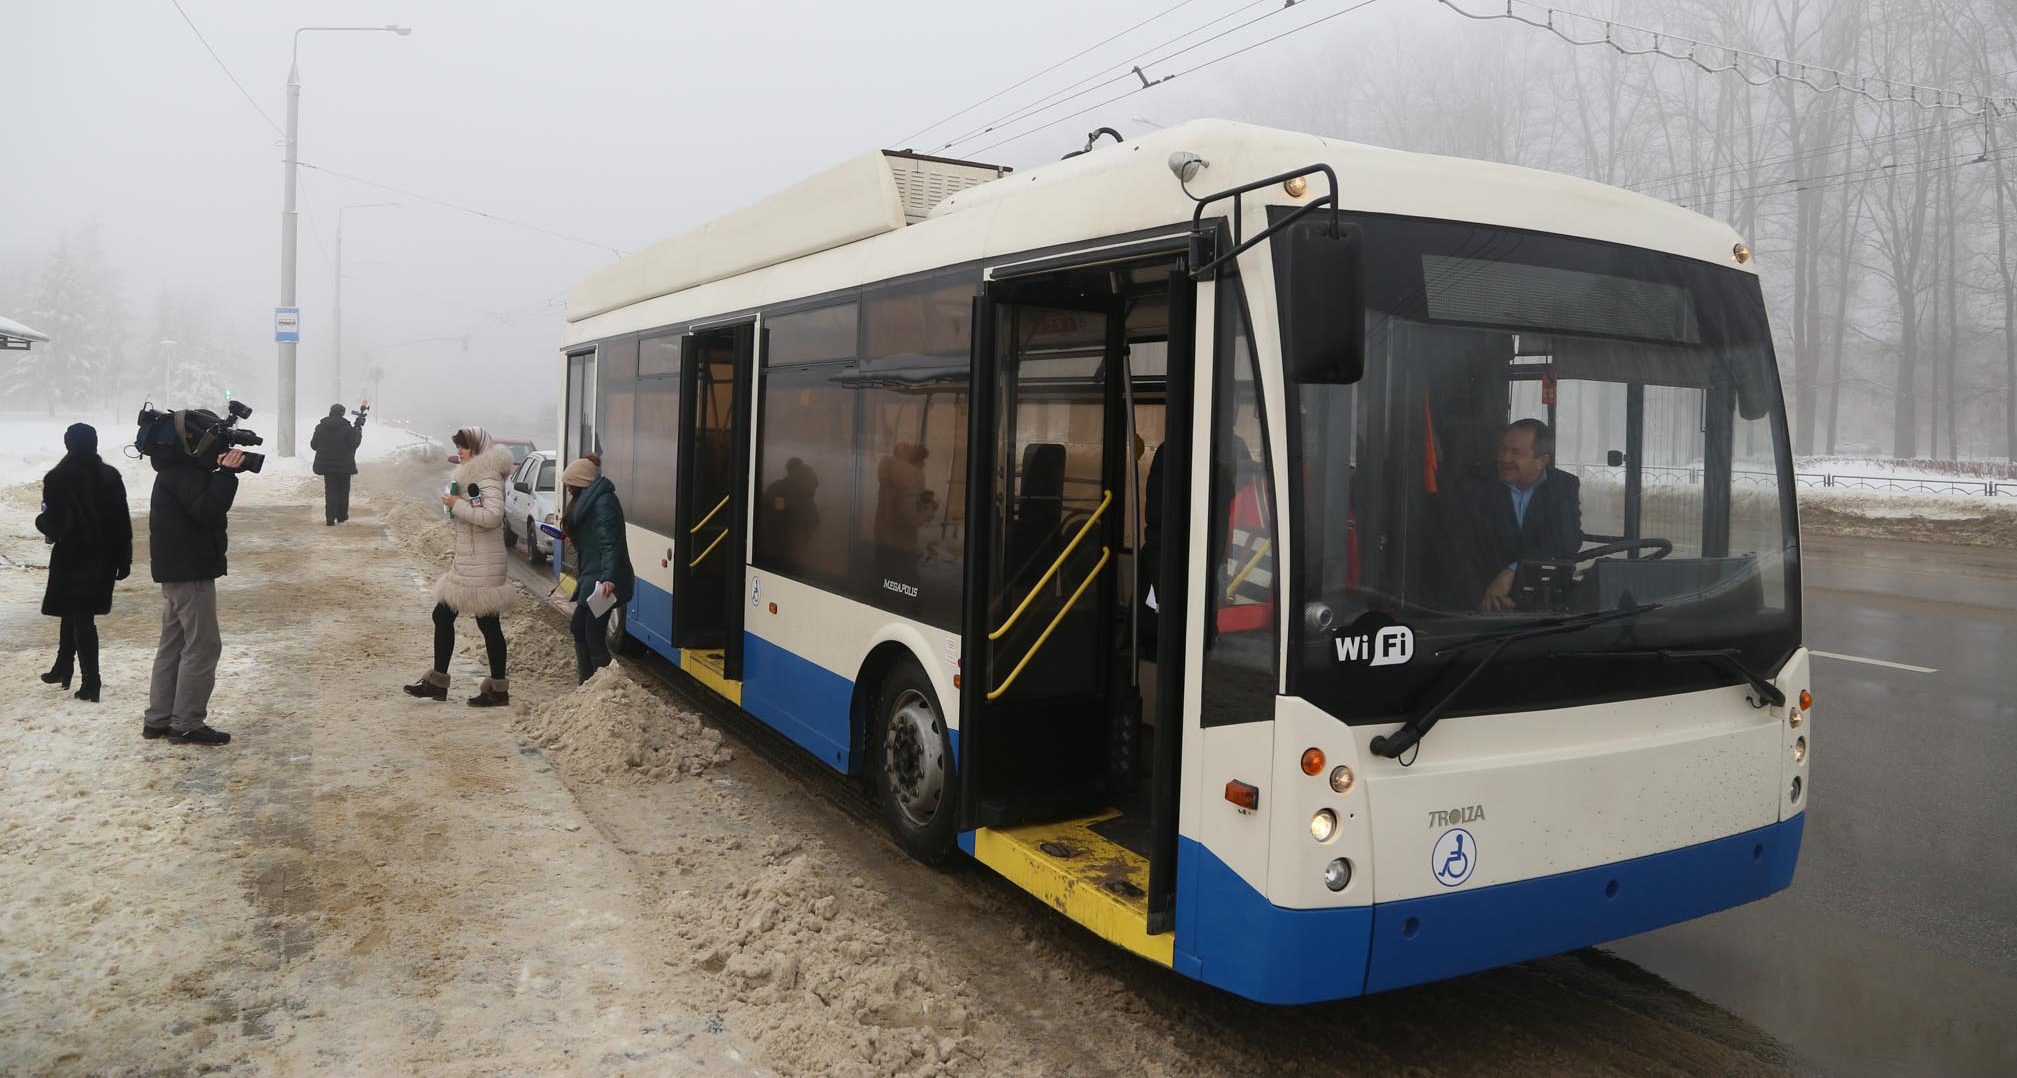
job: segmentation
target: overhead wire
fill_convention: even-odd
[[[1898,132],[1880,133],[1815,148],[1682,172],[1627,184],[1625,189],[1643,192],[1651,188],[1677,186],[1706,179],[1720,174],[1741,172],[1748,169],[1817,157],[1824,157],[1839,150],[1894,141],[1938,130],[1948,125],[1946,120],[1921,127]]]
[[[398,187],[370,180],[304,161],[297,161],[298,167],[318,171],[353,182],[447,208],[553,237],[610,251],[621,257],[629,253],[616,246],[560,232]]]
[[[183,8],[178,0],[168,0],[213,60],[247,102],[266,124],[284,137],[286,132],[262,109],[240,81],[224,62]]]
[[[1165,62],[1181,52],[1151,60],[1143,60],[1148,56],[1253,8],[1271,3],[1279,5],[1272,10],[1225,32],[1232,33],[1293,7],[1297,0],[1247,0],[1249,1],[1210,20],[1138,52],[1116,63],[1107,65],[1076,81],[1014,109],[956,137],[939,147],[943,150],[971,140],[1108,86],[1137,76],[1139,68]],[[1103,79],[1099,77],[1117,69],[1118,73]],[[1196,44],[1204,44],[1217,38],[1210,38]]]
[[[1197,0],[1180,0],[1180,2],[1162,10],[1052,65],[914,132],[893,144],[903,146],[922,135],[1003,96],[1151,23],[1161,19]]]
[[[1992,155],[1971,152],[1948,158],[1938,158],[1923,162],[1911,162],[1919,167],[1906,168],[1883,166],[1803,180],[1791,180],[1723,193],[1704,200],[1677,200],[1676,204],[1702,212],[1709,208],[1740,203],[1749,199],[1764,198],[1807,191],[1828,190],[1849,185],[1966,167],[1974,164],[2017,161],[2017,148]],[[1798,184],[1790,190],[1778,191],[1770,188]]]
[[[1360,0],[1348,7],[1180,70],[1160,77],[1083,109],[1047,121],[971,152],[980,154],[1069,120],[1100,109],[1169,81],[1210,67],[1224,61],[1346,15],[1356,12],[1379,2],[1379,0]],[[1164,62],[1261,20],[1257,18],[1156,62]]]
[[[1468,10],[1455,0],[1437,0],[1441,5],[1466,18],[1478,21],[1508,20],[1544,30],[1574,46],[1607,47],[1625,56],[1657,55],[1690,64],[1709,74],[1732,74],[1755,88],[1774,82],[1794,82],[1820,94],[1843,93],[1885,103],[1911,104],[1924,110],[1951,109],[1972,116],[2017,116],[2017,96],[2003,97],[1872,76],[1669,33],[1524,0],[1504,0],[1504,11],[1479,13]],[[1602,37],[1588,38],[1573,36],[1566,24],[1577,21],[1602,28]],[[1764,74],[1755,79],[1747,64]],[[1531,17],[1516,10],[1523,8],[1537,13]],[[1683,52],[1668,51],[1686,45]],[[1703,54],[1719,54],[1708,60]]]

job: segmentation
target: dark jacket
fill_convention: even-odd
[[[623,511],[612,483],[605,477],[599,477],[575,497],[566,520],[565,532],[577,550],[577,582],[572,600],[579,602],[587,598],[589,584],[607,580],[614,584],[616,600],[628,603],[634,595],[634,573],[628,553]]]
[[[192,463],[164,462],[155,458],[157,474],[151,497],[149,518],[151,571],[155,582],[166,583],[212,580],[227,574],[227,516],[238,486],[237,474]]]
[[[319,421],[311,437],[310,447],[315,453],[312,469],[315,475],[353,475],[357,473],[356,453],[361,440],[364,417],[358,417],[354,425],[343,419],[339,411]]]
[[[115,579],[123,579],[130,571],[132,559],[132,529],[122,478],[117,470],[94,454],[71,453],[46,475],[43,486],[44,511],[35,520],[36,529],[54,541],[41,613],[52,616],[109,614]]]
[[[1560,560],[1572,557],[1582,546],[1579,479],[1574,475],[1550,468],[1534,490],[1522,522],[1515,513],[1510,488],[1497,479],[1467,481],[1460,486],[1462,540],[1458,548],[1468,552],[1460,561],[1459,580],[1452,601],[1474,608],[1495,576],[1511,564],[1530,559]]]

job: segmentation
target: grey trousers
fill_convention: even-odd
[[[214,580],[161,584],[164,600],[161,635],[156,654],[144,724],[155,729],[167,727],[180,734],[205,725],[208,702],[213,690],[221,646]]]

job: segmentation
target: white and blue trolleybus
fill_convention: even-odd
[[[1115,945],[1260,1002],[1301,1003],[1391,989],[1615,939],[1761,898],[1789,886],[1801,841],[1811,700],[1800,618],[1798,539],[1784,407],[1759,280],[1741,237],[1707,217],[1608,186],[1522,168],[1392,151],[1234,123],[1199,121],[1024,172],[897,152],[871,152],[598,271],[576,288],[567,313],[562,444],[568,458],[596,448],[627,509],[637,595],[611,619],[616,644],[650,649],[828,765],[868,783],[901,845],[928,863],[965,852]]]

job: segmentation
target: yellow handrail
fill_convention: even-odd
[[[1079,586],[1000,686],[986,694],[987,700],[995,700],[1007,691],[1029,662],[1047,641],[1051,634],[1099,574],[1110,558],[1111,550],[1103,547],[1101,558],[1086,579]]]
[[[689,568],[695,568],[728,536],[728,529],[723,529],[714,541],[689,563]]]
[[[1105,491],[1100,504],[1049,568],[1030,590],[1022,602],[1002,625],[987,636],[990,641],[997,640],[1011,629],[1044,586],[1054,576],[1065,560],[1103,514],[1112,502],[1112,491]]]
[[[1257,565],[1260,560],[1267,555],[1271,548],[1272,538],[1263,540],[1253,555],[1238,572],[1228,585],[1225,592],[1225,599],[1230,600],[1234,599],[1237,587],[1241,584]]]
[[[732,495],[727,495],[704,517],[690,529],[690,534],[695,534],[728,504]]]

